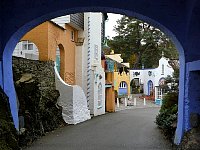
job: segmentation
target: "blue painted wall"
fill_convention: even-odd
[[[0,59],[1,63],[0,70],[0,83],[6,93],[9,97],[10,105],[16,128],[18,128],[17,106],[12,78],[12,68],[11,66],[12,62],[11,58],[12,52],[17,43],[24,34],[36,26],[45,21],[65,14],[88,11],[97,11],[118,13],[136,17],[147,22],[160,29],[170,37],[178,49],[180,56],[180,84],[178,119],[178,127],[176,131],[175,143],[179,143],[188,123],[187,109],[189,111],[189,104],[191,100],[189,84],[193,89],[194,85],[189,83],[193,82],[193,78],[189,78],[189,68],[185,68],[190,63],[194,68],[196,67],[195,63],[191,63],[192,62],[200,60],[200,8],[200,1],[196,0],[153,0],[124,0],[123,2],[120,0],[83,0],[75,0],[68,2],[65,0],[42,0],[38,1],[34,0],[0,0]],[[194,87],[198,89],[200,87]]]
[[[190,101],[189,105],[190,109],[190,113],[196,113],[200,114],[200,89],[197,87],[200,86],[200,71],[191,71],[189,75],[189,78],[190,82],[188,86],[190,87],[188,88],[192,90],[189,91],[189,97]]]
[[[187,99],[184,101],[186,102],[185,109],[185,115],[186,113],[185,117],[186,121],[185,128],[186,131],[190,129],[191,129],[190,120],[190,115],[191,113],[195,113],[200,114],[200,89],[198,88],[200,84],[200,70],[198,71],[190,71],[189,74],[188,79],[189,83],[188,81],[188,86]]]
[[[199,86],[200,82],[200,61],[194,61],[186,64],[186,73],[185,92],[184,107],[183,112],[184,110],[184,117],[183,117],[185,121],[184,128],[185,131],[188,131],[190,128],[191,130],[190,121],[190,114],[192,113],[196,113],[200,114],[200,90]]]

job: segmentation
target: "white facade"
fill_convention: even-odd
[[[105,114],[105,74],[104,70],[101,65],[101,53],[102,47],[101,43],[102,39],[101,33],[103,21],[102,17],[103,13],[95,13],[87,12],[89,13],[84,13],[84,36],[85,38],[83,52],[83,72],[82,70],[83,76],[83,83],[82,87],[86,95],[88,101],[88,105],[90,110],[90,113],[95,116],[103,114]]]
[[[158,87],[161,83],[162,84],[164,78],[168,76],[172,76],[174,71],[172,67],[171,67],[168,62],[170,60],[164,57],[163,57],[159,60],[159,64],[158,68],[152,69],[131,69],[130,72],[130,80],[131,82],[134,78],[134,81],[138,82],[139,85],[143,85],[144,94],[146,95],[150,95],[150,89],[152,85],[153,90],[158,90],[154,87]],[[157,91],[155,91],[155,94],[157,94]]]
[[[39,60],[39,54],[37,46],[33,43],[29,41],[20,41],[16,46],[14,51],[13,52],[13,56],[25,58],[35,60]]]

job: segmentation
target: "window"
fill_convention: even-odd
[[[123,81],[120,83],[120,87],[118,88],[126,88],[127,86],[126,82],[124,81]]]
[[[160,75],[164,75],[164,64],[162,64],[162,74]]]
[[[94,57],[97,61],[98,59],[98,45],[94,45]]]
[[[162,99],[162,97],[163,93],[162,88],[158,87],[157,90],[157,99]]]
[[[102,85],[103,84],[99,83],[98,88],[98,108],[101,108],[102,106]]]
[[[74,41],[74,31],[71,31],[71,40]]]
[[[22,43],[22,50],[27,50],[27,43],[28,42],[24,41]]]
[[[26,41],[22,41],[22,50],[33,50],[34,49],[33,44],[32,42]]]
[[[161,78],[159,81],[158,85],[159,83],[159,87],[160,86],[165,84],[165,78]]]
[[[32,44],[28,44],[28,50],[33,50],[33,44],[31,43]]]

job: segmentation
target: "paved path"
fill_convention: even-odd
[[[166,141],[164,139],[160,132],[157,128],[154,122],[155,117],[159,110],[159,108],[154,108],[141,108],[119,111],[115,113],[111,113],[97,117],[83,123],[73,126],[74,125],[64,127],[53,132],[47,135],[33,144],[31,147],[25,150],[160,150],[171,149],[170,144]]]

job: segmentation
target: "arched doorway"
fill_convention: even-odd
[[[150,79],[147,84],[148,88],[148,95],[153,95],[153,89],[154,91],[153,83]]]
[[[64,70],[65,66],[64,68],[65,61],[65,57],[64,48],[62,44],[59,44],[56,49],[56,60],[55,58],[56,66],[57,70],[60,76],[63,80],[64,81],[65,81],[64,76]]]
[[[140,80],[139,82],[139,78],[135,78],[131,80],[130,85],[130,90],[132,94],[138,94],[142,92],[143,90],[143,84],[142,84]]]

